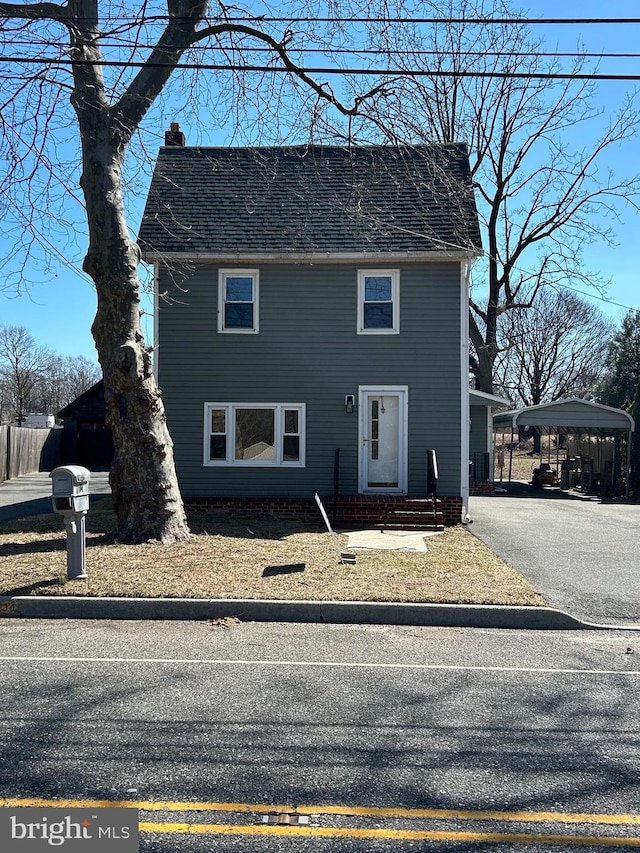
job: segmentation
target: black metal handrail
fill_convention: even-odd
[[[436,513],[438,480],[438,472],[437,455],[435,449],[431,449],[427,451],[427,471],[426,475],[427,493],[427,497],[432,497],[434,513]]]
[[[335,520],[337,516],[337,509],[339,493],[340,467],[340,448],[335,448],[334,453],[333,484],[333,493],[332,508],[333,520]]]

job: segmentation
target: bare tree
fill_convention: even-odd
[[[101,376],[99,366],[83,356],[67,357],[57,355],[48,348],[37,344],[33,336],[25,327],[0,327],[0,423],[14,421],[21,424],[29,413],[54,414],[98,381]]]
[[[570,291],[545,288],[538,292],[531,307],[505,312],[500,321],[497,340],[499,352],[495,367],[496,384],[511,399],[521,406],[532,406],[570,396],[585,396],[592,393],[604,374],[609,342],[613,332],[613,324],[588,302]]]
[[[3,388],[3,404],[10,418],[21,424],[29,413],[37,408],[38,385],[51,363],[52,353],[47,349],[37,345],[29,331],[23,327],[0,327],[0,378]]]
[[[83,392],[100,380],[101,374],[98,365],[83,356],[65,356],[53,355],[37,385],[35,396],[36,404],[35,409],[43,413],[54,414],[70,403]]]
[[[45,2],[31,4],[0,2],[0,27],[8,53],[20,53],[1,83],[6,94],[0,105],[3,145],[11,168],[0,184],[2,205],[13,204],[16,240],[26,259],[18,255],[19,273],[24,274],[32,239],[51,249],[61,222],[46,216],[75,196],[85,208],[89,244],[82,267],[95,283],[98,305],[92,329],[104,378],[107,420],[114,436],[115,452],[110,478],[120,537],[129,541],[160,540],[167,543],[188,537],[188,528],[175,472],[173,450],[160,393],[153,376],[149,350],[143,338],[140,321],[139,248],[131,237],[125,214],[123,187],[126,153],[149,110],[177,71],[182,76],[174,94],[180,105],[203,84],[196,74],[190,84],[178,67],[186,59],[196,68],[202,64],[205,47],[218,50],[218,67],[255,63],[248,50],[262,47],[265,66],[282,70],[315,100],[325,100],[347,115],[356,111],[342,106],[328,85],[315,82],[294,62],[294,33],[277,22],[267,24],[259,12],[214,2],[209,17],[209,0],[151,0],[138,5],[126,1],[70,0],[64,4]],[[229,110],[253,97],[246,109],[251,115],[272,114],[273,84],[258,70],[251,78],[211,79],[207,87],[227,95]],[[81,169],[78,194],[72,144],[78,133]],[[262,104],[257,101],[265,86],[267,98]]]
[[[375,128],[373,135],[413,143],[466,141],[470,147],[471,167],[484,231],[485,263],[475,267],[470,313],[470,331],[473,355],[471,367],[479,390],[492,392],[494,362],[499,353],[498,330],[500,315],[531,306],[541,288],[547,285],[603,284],[601,279],[583,265],[584,248],[598,240],[612,245],[619,203],[627,203],[637,209],[640,196],[639,174],[616,176],[606,164],[609,157],[627,165],[618,153],[621,144],[637,135],[640,117],[634,98],[625,96],[618,111],[607,118],[596,103],[593,81],[579,79],[586,66],[580,57],[570,69],[569,79],[552,79],[559,70],[557,63],[544,54],[544,43],[534,40],[523,23],[473,24],[472,18],[515,17],[507,1],[451,0],[438,4],[436,16],[443,20],[429,27],[395,25],[391,13],[386,27],[370,30],[370,44],[386,52],[390,65],[403,69],[383,89],[369,113]],[[410,13],[410,6],[401,2],[393,8],[398,18]],[[361,134],[372,136],[366,125],[360,125]],[[582,142],[568,144],[571,137]]]

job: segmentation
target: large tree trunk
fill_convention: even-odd
[[[112,429],[115,451],[110,476],[114,507],[118,521],[118,535],[123,541],[140,542],[154,539],[166,544],[188,538],[189,531],[175,471],[172,442],[167,427],[163,404],[153,375],[149,350],[145,345],[140,322],[140,286],[137,273],[140,256],[139,248],[129,237],[122,196],[122,167],[127,146],[136,127],[168,76],[173,65],[142,70],[118,105],[110,105],[105,97],[97,0],[68,0],[74,24],[70,29],[74,84],[71,101],[78,119],[82,149],[82,175],[80,181],[86,203],[89,244],[83,267],[95,282],[98,304],[92,331],[104,377],[107,425]],[[177,39],[179,47],[170,54],[176,64],[206,6],[191,0],[185,0],[184,9],[175,4],[164,37],[170,47]]]
[[[140,249],[128,236],[121,195],[121,167],[124,148],[114,143],[114,130],[108,121],[94,118],[88,145],[87,128],[83,128],[83,173],[81,184],[86,201],[90,243],[83,266],[96,284],[98,303],[92,330],[103,372],[108,423],[113,434],[115,452],[110,477],[114,507],[118,520],[118,535],[123,541],[138,542],[154,539],[167,543],[188,538],[189,532],[175,472],[173,449],[159,390],[153,375],[149,351],[145,344],[140,323],[138,266]]]
[[[469,323],[470,333],[470,337],[474,347],[476,358],[476,362],[474,367],[475,383],[476,390],[487,393],[493,393],[493,372],[495,356],[495,346],[492,348],[488,345],[478,325],[474,312],[470,309]]]

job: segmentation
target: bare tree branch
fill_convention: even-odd
[[[0,2],[0,17],[15,18],[35,21],[44,20],[51,20],[65,22],[68,20],[68,12],[66,7],[53,3],[46,2],[42,3],[27,4],[23,4]]]
[[[585,283],[602,287],[602,278],[584,268],[583,249],[597,241],[611,244],[615,238],[612,226],[621,204],[637,211],[640,200],[640,174],[633,168],[618,175],[602,167],[621,144],[636,137],[640,123],[640,109],[632,95],[626,98],[604,127],[601,108],[595,103],[593,82],[576,79],[553,81],[538,79],[539,74],[556,70],[552,60],[544,59],[542,43],[533,41],[523,23],[475,26],[470,21],[493,14],[507,19],[512,13],[507,0],[495,4],[479,0],[450,0],[437,8],[443,22],[408,35],[402,26],[390,26],[382,33],[372,33],[372,39],[404,68],[405,75],[368,107],[367,119],[374,110],[374,133],[361,122],[360,135],[377,139],[387,123],[386,138],[410,143],[467,141],[470,145],[471,167],[484,228],[485,261],[473,271],[476,282],[480,273],[486,280],[486,298],[479,299],[476,286],[470,305],[472,338],[476,352],[476,387],[491,392],[493,363],[500,349],[497,338],[499,318],[506,312],[530,306],[538,290],[551,285]],[[586,70],[586,60],[578,57],[572,70],[578,75]],[[567,142],[570,133],[585,140],[571,147]],[[404,35],[403,52],[394,54],[394,47]],[[451,75],[445,79],[436,75],[444,71]]]

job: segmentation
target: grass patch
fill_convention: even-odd
[[[393,551],[358,551],[355,565],[339,564],[340,552],[347,550],[347,536],[330,534],[318,526],[281,520],[229,518],[211,515],[195,516],[191,519],[192,540],[166,547],[153,542],[134,546],[120,544],[114,539],[115,520],[108,500],[96,503],[87,517],[87,581],[66,582],[66,542],[61,518],[50,515],[36,516],[7,523],[0,534],[0,595],[87,595],[91,596],[393,601],[526,605],[545,605],[527,580],[463,527],[454,527],[427,541],[428,553]],[[304,563],[304,571],[287,571],[287,567]],[[280,567],[284,570],[262,574],[267,567]]]

